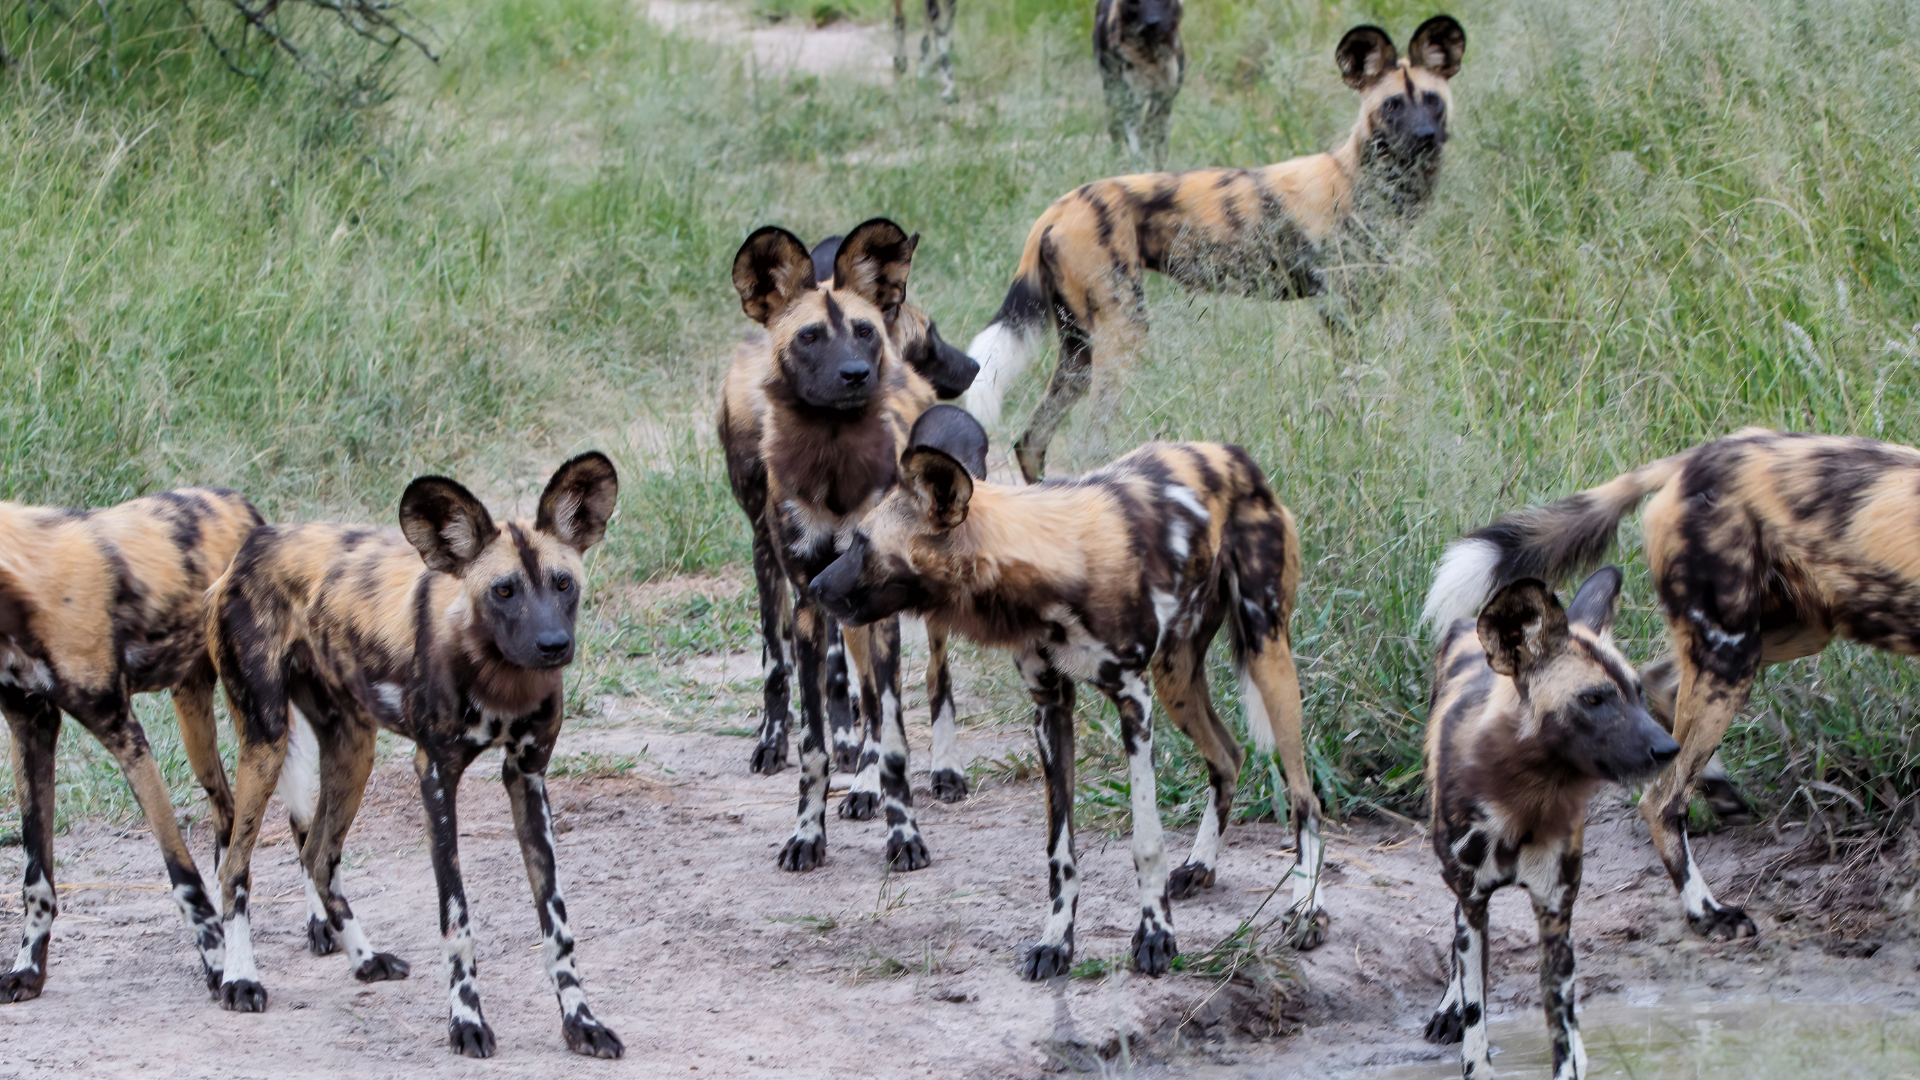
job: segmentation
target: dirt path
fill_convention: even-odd
[[[63,905],[46,996],[0,1009],[0,1074],[255,1076],[567,1075],[1022,1078],[1071,1066],[1113,1072],[1123,1061],[1161,1075],[1326,1075],[1448,1056],[1418,1039],[1418,1028],[1439,990],[1450,905],[1417,829],[1356,821],[1329,842],[1333,937],[1299,962],[1306,988],[1281,1019],[1292,1037],[1253,1039],[1273,1023],[1257,996],[1186,976],[1021,982],[1013,961],[1039,925],[1045,895],[1042,797],[1037,782],[989,782],[966,804],[943,806],[916,790],[935,865],[914,875],[883,875],[881,826],[830,820],[828,864],[808,876],[779,873],[773,859],[789,827],[795,775],[748,776],[745,738],[672,732],[644,718],[614,714],[568,730],[561,754],[646,755],[629,777],[554,780],[562,873],[592,1003],[628,1044],[625,1064],[569,1059],[538,962],[537,931],[504,800],[484,758],[462,794],[463,862],[476,919],[486,1011],[500,1038],[501,1058],[479,1065],[447,1054],[432,880],[410,771],[402,759],[380,765],[349,846],[345,883],[375,942],[413,961],[412,980],[362,987],[338,959],[307,956],[296,866],[283,823],[270,830],[257,864],[257,951],[272,1003],[266,1016],[226,1014],[208,999],[144,830],[85,825],[60,840]],[[1590,831],[1587,883],[1575,929],[1588,1008],[1618,1003],[1785,1001],[1864,1003],[1911,1011],[1920,1000],[1913,948],[1896,941],[1866,956],[1838,956],[1812,912],[1788,924],[1765,917],[1759,943],[1709,945],[1687,935],[1636,817],[1619,797],[1608,797]],[[1227,935],[1285,871],[1287,835],[1275,824],[1253,824],[1232,829],[1217,888],[1175,910],[1180,940],[1190,953]],[[1083,832],[1081,958],[1120,956],[1132,931],[1131,863],[1125,841]],[[1495,1009],[1525,1020],[1534,1002],[1531,915],[1523,897],[1511,892],[1495,905]],[[1701,840],[1702,861],[1717,882],[1791,850],[1756,828]],[[967,731],[976,756],[1025,744],[1020,730]],[[0,848],[0,880],[18,880],[22,853]],[[12,904],[0,918],[0,940],[19,932]],[[924,769],[927,729],[918,726],[915,752]]]
[[[877,84],[893,77],[892,45],[883,42],[882,29],[840,21],[816,28],[796,20],[770,25],[755,25],[741,7],[718,0],[647,0],[643,7],[648,19],[662,28],[704,41],[743,47],[745,62],[766,75],[796,73],[820,75],[831,73]]]

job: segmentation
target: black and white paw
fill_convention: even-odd
[[[1131,956],[1134,968],[1141,973],[1150,976],[1159,976],[1168,971],[1172,961],[1178,954],[1178,947],[1172,930],[1160,922],[1143,920],[1137,928],[1131,944]]]
[[[964,773],[951,769],[938,769],[933,772],[931,778],[932,794],[941,801],[951,803],[965,799],[969,793],[969,783]]]
[[[32,1000],[41,996],[46,976],[44,970],[28,969],[15,969],[0,975],[0,1001],[15,1003]]]
[[[268,995],[262,984],[255,980],[243,979],[222,983],[219,989],[219,999],[223,1008],[229,1011],[257,1013],[264,1012],[267,1006]]]
[[[1069,973],[1073,960],[1073,949],[1071,945],[1051,945],[1042,943],[1034,946],[1021,958],[1019,969],[1021,976],[1030,981],[1040,981]]]
[[[402,959],[390,953],[376,952],[352,972],[355,978],[364,983],[380,981],[395,981],[407,979],[410,973],[410,965]]]
[[[889,869],[896,871],[915,871],[929,866],[931,862],[930,854],[922,836],[918,833],[902,834],[897,832],[889,835],[887,846],[887,857]]]
[[[1457,1003],[1436,1011],[1429,1019],[1425,1027],[1424,1036],[1427,1041],[1443,1045],[1450,1045],[1460,1043],[1464,1036],[1465,1026],[1460,1008]]]
[[[779,863],[781,869],[792,872],[802,872],[814,870],[824,862],[825,844],[824,836],[805,838],[796,836],[790,838],[780,854]]]
[[[315,956],[330,955],[338,951],[340,946],[336,935],[328,920],[311,915],[308,920],[307,931],[309,952]]]
[[[1693,932],[1710,940],[1733,940],[1758,936],[1758,927],[1742,908],[1735,906],[1724,906],[1708,903],[1700,915],[1688,915],[1688,923]]]
[[[563,1017],[563,1035],[570,1051],[588,1057],[613,1059],[623,1057],[624,1045],[617,1035],[588,1014]]]
[[[839,805],[838,814],[842,819],[855,820],[869,820],[877,816],[881,803],[880,793],[867,791],[849,791]]]
[[[449,1021],[449,1045],[454,1052],[463,1056],[478,1058],[487,1058],[493,1056],[496,1050],[496,1039],[487,1022],[456,1018]]]
[[[217,996],[223,977],[223,971],[207,965],[203,959],[203,974],[209,994]],[[0,991],[0,1000],[5,1000],[4,993]]]
[[[750,760],[750,771],[756,774],[769,775],[776,774],[788,766],[788,740],[783,738],[775,741],[764,741],[757,745]]]
[[[1168,890],[1170,898],[1177,900],[1188,899],[1202,890],[1212,888],[1216,880],[1216,869],[1197,863],[1189,862],[1177,868],[1169,875]]]
[[[1297,909],[1289,915],[1287,930],[1289,944],[1298,951],[1309,951],[1318,947],[1326,941],[1331,920],[1330,916],[1322,907],[1307,909]]]

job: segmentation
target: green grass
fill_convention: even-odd
[[[273,520],[334,516],[386,522],[407,479],[432,469],[527,509],[551,465],[588,445],[610,451],[623,473],[622,510],[592,568],[601,588],[688,572],[742,577],[747,545],[709,430],[717,383],[744,323],[726,276],[736,245],[757,225],[776,221],[812,239],[883,212],[923,235],[914,291],[956,341],[983,326],[999,302],[1029,222],[1059,192],[1128,167],[1107,143],[1082,2],[962,5],[955,46],[962,104],[944,106],[929,83],[755,75],[720,47],[657,33],[626,0],[425,0],[445,60],[406,62],[390,103],[354,114],[292,80],[234,80],[159,0],[116,9],[145,29],[112,45],[0,18],[16,66],[0,75],[0,240],[0,497],[92,505],[177,483],[221,483],[249,492]],[[1915,200],[1920,98],[1912,5],[1870,0],[1701,0],[1683,6],[1474,2],[1451,7],[1470,34],[1441,194],[1400,257],[1385,303],[1347,351],[1336,351],[1310,309],[1184,294],[1158,279],[1147,290],[1154,332],[1102,444],[1113,451],[1154,436],[1238,441],[1265,466],[1304,527],[1307,567],[1296,625],[1316,781],[1339,810],[1374,803],[1416,816],[1428,648],[1411,626],[1437,552],[1467,528],[1748,423],[1920,441],[1920,201]],[[1341,31],[1378,21],[1403,40],[1431,4],[1228,0],[1188,11],[1189,80],[1173,118],[1172,165],[1254,164],[1331,146],[1355,109],[1330,60]],[[1728,746],[1737,780],[1766,807],[1873,823],[1920,790],[1911,664],[1839,649],[1774,671]],[[710,725],[740,726],[739,695],[680,696],[659,665],[687,653],[754,648],[750,597],[638,618],[601,609],[573,685],[577,710],[601,692],[646,694]],[[1169,806],[1191,814],[1199,772],[1181,738],[1160,738]],[[1629,651],[1647,657],[1658,644],[1644,576],[1629,545]],[[1085,409],[1054,444],[1058,470],[1096,464]],[[1270,810],[1271,776],[1259,768],[1242,790],[1249,811]],[[1015,419],[1037,398],[1045,358],[1008,403]],[[987,682],[1009,719],[1025,709],[1010,678]],[[97,774],[70,731],[63,775]],[[1223,714],[1238,715],[1230,677],[1215,669]],[[852,0],[844,10],[878,20],[882,5]],[[816,6],[764,0],[762,16]],[[171,724],[145,712],[157,746]]]

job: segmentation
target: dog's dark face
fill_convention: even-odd
[[[1178,34],[1182,11],[1181,0],[1113,0],[1117,4],[1121,33],[1125,39],[1150,47],[1170,42]]]
[[[930,383],[940,399],[947,400],[957,398],[969,388],[978,372],[978,362],[945,341],[939,334],[931,317],[912,302],[903,302],[895,319],[891,336],[902,360]],[[816,282],[829,286],[835,279],[834,265],[844,238],[835,234],[820,241],[811,252]],[[917,234],[912,240],[917,245]]]
[[[617,499],[617,474],[606,456],[591,451],[565,463],[550,479],[533,522],[515,521],[498,528],[484,506],[464,486],[444,477],[417,477],[400,500],[400,524],[429,567],[458,577],[465,587],[469,651],[484,659],[497,659],[519,668],[541,670],[562,668],[573,660],[584,552],[602,538]]]
[[[915,242],[891,222],[876,218],[856,228],[838,247],[833,280],[824,288],[817,287],[813,260],[799,239],[783,229],[765,227],[750,236],[736,256],[732,277],[746,313],[767,328],[778,359],[784,395],[800,405],[838,412],[861,412],[879,398],[887,364],[897,359],[889,337],[902,305]]]
[[[1372,153],[1408,160],[1436,153],[1448,139],[1451,107],[1449,81],[1459,69],[1465,34],[1457,22],[1448,16],[1436,16],[1422,25],[1411,39],[1403,62],[1383,30],[1366,25],[1349,31],[1336,50],[1336,60],[1346,84],[1362,93],[1362,109],[1368,129],[1364,140]]]
[[[1581,776],[1630,784],[1651,778],[1678,754],[1678,744],[1648,712],[1638,677],[1609,637],[1622,579],[1616,567],[1604,567],[1585,581],[1569,608],[1563,611],[1550,590],[1532,578],[1506,586],[1492,597],[1478,619],[1478,631],[1490,664],[1497,672],[1512,677],[1526,699],[1527,715],[1519,737],[1535,740],[1569,770]]]
[[[954,431],[978,431],[978,453],[969,446],[943,448],[916,444],[911,436],[901,463],[900,483],[866,516],[846,552],[811,582],[810,593],[823,609],[851,625],[862,625],[905,611],[923,613],[946,606],[964,593],[967,560],[953,534],[966,519],[974,485],[972,468],[984,469],[985,437],[978,424],[958,408],[938,405],[928,416],[959,414],[966,423],[952,425]],[[979,460],[975,467],[964,464],[955,454]]]

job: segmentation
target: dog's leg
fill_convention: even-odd
[[[1486,997],[1489,959],[1487,936],[1488,918],[1487,897],[1476,894],[1462,900],[1459,922],[1462,928],[1456,937],[1455,958],[1461,984],[1462,1073],[1464,1080],[1481,1080],[1492,1075],[1486,1015]]]
[[[851,661],[860,686],[858,715],[864,719],[858,769],[837,811],[841,818],[851,820],[870,820],[879,811],[882,800],[883,715],[881,691],[875,681],[875,665],[870,628],[837,629],[831,619],[823,615],[829,626],[829,634],[844,633],[846,641],[846,654]]]
[[[1290,937],[1295,947],[1305,951],[1324,943],[1331,918],[1324,908],[1322,872],[1324,849],[1320,804],[1314,792],[1305,760],[1301,694],[1288,638],[1278,633],[1260,642],[1260,651],[1248,658],[1243,678],[1243,697],[1250,682],[1258,702],[1267,715],[1276,750],[1285,771],[1296,834],[1296,860],[1289,872],[1293,888],[1293,900],[1290,912]]]
[[[1073,812],[1075,757],[1074,709],[1075,689],[1071,679],[1050,665],[1036,650],[1027,649],[1016,662],[1036,708],[1034,726],[1045,783],[1048,827],[1049,911],[1040,940],[1021,958],[1020,973],[1030,981],[1068,974],[1074,956],[1074,923],[1080,886],[1073,841]]]
[[[926,671],[927,694],[932,720],[931,785],[934,796],[945,802],[955,802],[966,798],[969,788],[964,762],[958,749],[956,708],[954,703],[946,631],[929,626],[927,634],[929,654]]]
[[[233,822],[233,794],[219,755],[214,700],[217,677],[210,658],[196,664],[187,676],[172,689],[171,696],[188,762],[207,797],[214,836],[214,857],[212,872],[217,874],[225,853]]]
[[[1108,130],[1111,142],[1118,147],[1128,145],[1131,120],[1137,113],[1137,105],[1120,66],[1122,61],[1103,52],[1098,58],[1102,76],[1103,90],[1108,112]]]
[[[290,725],[287,752],[276,787],[276,792],[287,810],[296,852],[304,852],[317,817],[320,800],[320,748],[313,727],[298,708],[289,705]],[[307,922],[309,952],[315,956],[331,955],[339,950],[340,944],[330,920],[326,903],[303,861],[302,866]]]
[[[1093,350],[1085,332],[1063,323],[1060,332],[1060,356],[1043,399],[1033,414],[1026,430],[1013,447],[1014,456],[1027,483],[1037,483],[1044,478],[1048,445],[1069,411],[1086,395],[1092,384],[1093,366]]]
[[[603,1058],[620,1058],[625,1048],[616,1034],[594,1017],[573,959],[576,948],[558,881],[551,808],[544,782],[544,773],[559,726],[559,700],[554,699],[549,729],[507,751],[502,772],[543,938],[546,970],[561,1009],[563,1035],[570,1050],[580,1055]]]
[[[327,736],[320,752],[319,797],[313,824],[300,852],[309,882],[309,901],[319,898],[330,935],[344,949],[354,977],[361,982],[406,979],[411,971],[407,962],[390,953],[376,951],[354,915],[339,881],[339,865],[345,837],[357,813],[374,761],[374,726],[372,721],[334,715],[322,727]]]
[[[927,0],[926,5],[941,86],[941,98],[948,102],[954,102],[957,98],[952,69],[951,52],[956,0]],[[927,39],[923,38],[923,64]]]
[[[221,1005],[230,1011],[263,1012],[269,997],[259,978],[252,951],[249,898],[251,856],[286,755],[289,737],[285,697],[277,697],[278,684],[257,687],[228,683],[229,702],[239,743],[235,774],[235,812],[233,832],[227,858],[220,871],[226,962],[219,988]],[[237,697],[253,704],[251,708],[235,704]]]
[[[1237,739],[1213,709],[1203,661],[1196,661],[1196,645],[1200,654],[1219,628],[1217,620],[1201,628],[1189,644],[1170,646],[1154,658],[1153,686],[1171,721],[1190,738],[1207,763],[1209,786],[1207,806],[1197,825],[1192,851],[1186,863],[1172,871],[1169,880],[1169,895],[1179,901],[1214,885],[1220,848],[1244,756]]]
[[[1429,1019],[1425,1029],[1425,1037],[1428,1041],[1440,1044],[1455,1044],[1462,1041],[1464,1025],[1463,1018],[1464,999],[1463,960],[1468,950],[1468,929],[1462,907],[1456,903],[1454,918],[1455,937],[1449,953],[1449,980],[1445,994]]]
[[[449,1007],[449,1043],[454,1052],[469,1057],[484,1058],[492,1056],[497,1046],[494,1034],[484,1017],[477,988],[476,948],[458,858],[457,789],[465,769],[472,761],[472,752],[464,746],[421,746],[415,751],[415,766],[429,829],[431,859],[436,879]]]
[[[804,728],[800,748],[800,800],[794,832],[778,856],[781,868],[795,872],[814,869],[825,860],[825,807],[828,791],[828,764],[823,707],[826,616],[809,600],[801,599],[795,610],[795,638]]]
[[[1732,782],[1717,750],[1706,763],[1700,774],[1698,789],[1715,815],[1723,825],[1743,824],[1752,821],[1752,808]],[[1679,668],[1677,657],[1669,651],[1641,669],[1646,704],[1655,719],[1671,733],[1678,694]]]
[[[790,725],[790,701],[789,682],[794,665],[792,588],[778,559],[767,524],[763,517],[754,519],[752,533],[753,561],[763,644],[763,707],[757,742],[749,766],[754,773],[771,774],[786,768]]]
[[[847,655],[842,632],[836,621],[829,620],[828,643],[825,659],[825,701],[832,748],[832,766],[835,771],[853,773],[859,769],[865,731],[860,723],[860,712],[851,693]]]
[[[1553,1053],[1553,1080],[1578,1080],[1587,1075],[1587,1062],[1576,1015],[1577,989],[1574,978],[1575,960],[1569,927],[1582,873],[1581,837],[1578,829],[1558,858],[1545,859],[1551,879],[1543,882],[1527,882],[1537,919],[1540,945],[1539,973],[1543,1005]]]
[[[9,725],[13,776],[21,813],[21,835],[26,861],[22,887],[23,923],[20,946],[10,970],[0,975],[0,1002],[20,1002],[40,997],[47,974],[50,936],[59,903],[54,883],[55,755],[62,718],[57,708],[47,699],[9,686],[0,688],[0,703]]]
[[[858,649],[870,658],[862,675],[862,702],[875,701],[879,732],[878,777],[884,813],[889,827],[887,862],[893,870],[913,871],[930,865],[930,856],[914,816],[908,776],[909,755],[900,700],[900,630],[897,616],[848,633],[849,650]]]
[[[906,48],[906,21],[904,11],[904,0],[893,0],[893,26],[894,36],[893,61],[895,70],[898,75],[905,75],[908,69],[908,62]]]
[[[1152,693],[1142,672],[1122,673],[1120,690],[1109,693],[1120,713],[1122,742],[1128,759],[1132,829],[1132,845],[1141,917],[1132,941],[1132,956],[1135,968],[1146,975],[1158,975],[1167,971],[1178,950],[1173,930],[1164,837],[1157,802],[1156,778],[1153,766]]]

